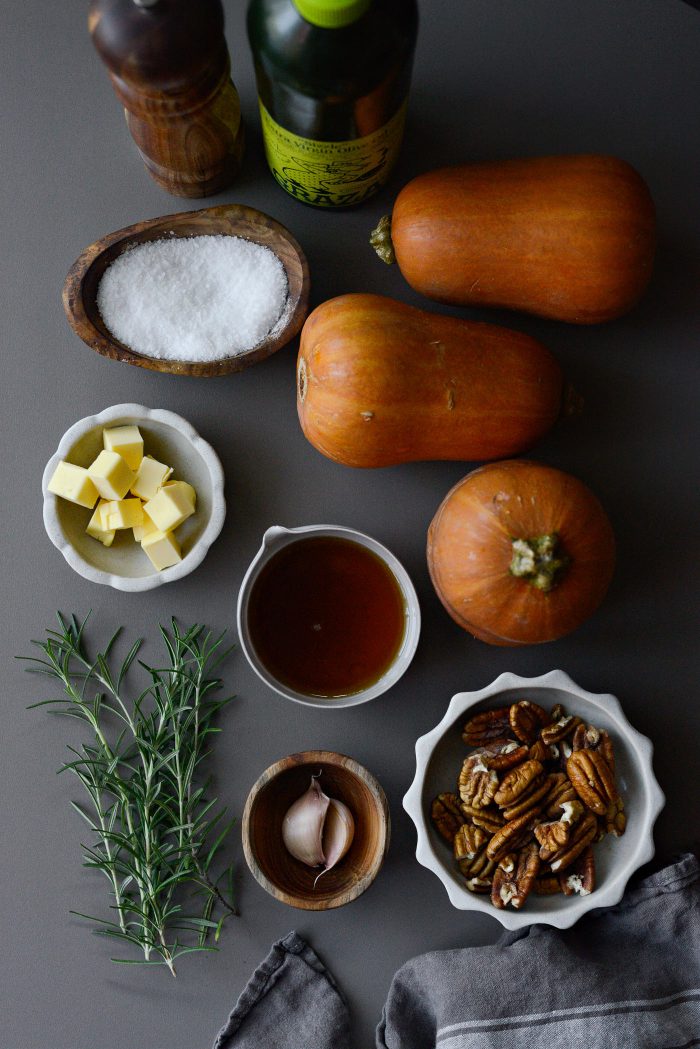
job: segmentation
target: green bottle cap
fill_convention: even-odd
[[[350,24],[360,18],[370,6],[372,0],[293,0],[294,5],[305,20],[317,26],[330,29],[343,27]]]

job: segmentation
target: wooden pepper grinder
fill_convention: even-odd
[[[230,78],[230,59],[223,32],[224,18],[221,0],[91,0],[88,25],[94,44],[107,67],[115,92],[124,106],[128,127],[152,178],[172,195],[201,198],[220,191],[229,185],[239,170],[244,143],[238,94]]]

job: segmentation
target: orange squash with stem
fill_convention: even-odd
[[[493,325],[430,313],[372,294],[349,294],[324,302],[307,319],[302,332],[297,368],[297,404],[300,423],[307,438],[318,450],[336,462],[358,467],[377,467],[425,459],[482,460],[515,455],[531,447],[549,429],[563,410],[568,411],[572,400],[556,360],[542,344],[521,333]]]
[[[555,468],[524,460],[509,460],[480,467],[461,480],[446,496],[429,527],[427,547],[428,570],[438,596],[455,622],[481,640],[494,645],[517,646],[554,640],[573,631],[596,610],[607,591],[615,564],[615,540],[610,522],[597,498],[581,481]]]
[[[391,217],[385,216],[371,235],[371,243],[384,262],[396,261],[407,282],[422,295],[449,304],[507,308],[578,324],[593,324],[614,319],[629,311],[642,295],[651,277],[655,245],[655,207],[643,178],[627,162],[612,156],[576,155],[520,159],[448,167],[418,176],[399,192]]]

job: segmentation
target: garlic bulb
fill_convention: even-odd
[[[297,859],[311,867],[325,866],[319,877],[334,866],[347,852],[354,837],[354,821],[351,811],[343,802],[328,797],[320,788],[317,776],[312,776],[310,785],[306,792],[294,802],[285,815],[282,826],[282,836],[285,847]]]

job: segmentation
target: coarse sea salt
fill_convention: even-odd
[[[97,290],[97,307],[109,331],[133,351],[152,358],[185,361],[212,361],[235,356],[255,347],[269,334],[283,325],[288,297],[288,285],[284,267],[274,251],[243,238],[225,235],[209,235],[153,241],[131,247],[107,267]]]

